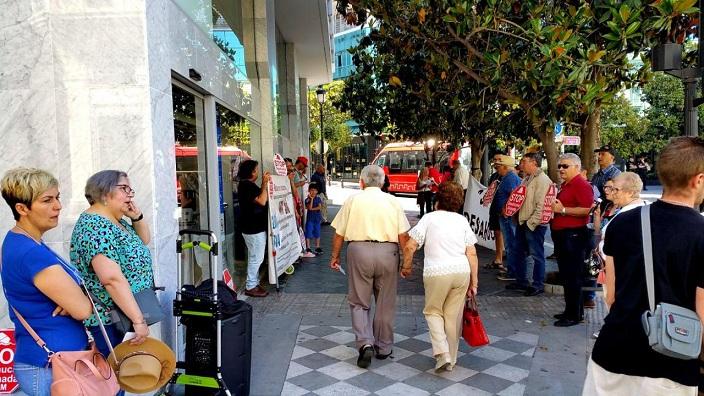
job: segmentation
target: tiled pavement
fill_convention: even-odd
[[[249,300],[254,309],[252,395],[401,395],[405,396],[434,394],[441,395],[579,395],[586,371],[586,363],[593,344],[590,334],[599,329],[604,314],[602,306],[587,313],[587,323],[567,329],[554,328],[552,314],[562,311],[563,303],[562,296],[548,295],[526,297],[503,289],[504,284],[495,279],[495,271],[480,269],[479,305],[483,320],[491,339],[490,345],[472,350],[462,342],[457,366],[452,373],[435,374],[426,323],[423,317],[422,251],[415,256],[413,276],[407,280],[399,279],[393,360],[374,360],[368,371],[356,367],[357,357],[346,298],[347,277],[328,269],[330,243],[333,231],[331,227],[322,227],[321,243],[326,252],[322,256],[301,261],[292,277],[281,278],[281,287],[277,293],[272,285],[270,297]],[[492,252],[479,248],[480,264],[491,261]],[[406,212],[412,224],[417,221],[414,212]]]
[[[480,348],[470,348],[463,342],[458,357],[457,366],[450,372],[435,373],[432,350],[427,330],[419,332],[408,329],[397,329],[392,356],[385,360],[373,359],[372,364],[368,370],[357,368],[356,363],[358,354],[354,342],[354,335],[349,326],[305,326],[300,327],[281,395],[297,396],[302,395],[399,395],[410,396],[436,394],[441,396],[462,394],[481,395],[499,394],[503,396],[523,394],[531,362],[538,340],[538,335],[524,332],[516,332],[506,337],[490,336],[491,345]]]

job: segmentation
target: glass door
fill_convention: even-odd
[[[207,230],[212,229],[209,224],[206,155],[206,146],[204,112],[204,103],[203,99],[181,86],[174,84],[172,88],[176,163],[177,195],[179,207],[179,229],[196,229]],[[188,283],[197,284],[209,276],[209,255],[200,249],[187,251],[182,258],[184,281]]]

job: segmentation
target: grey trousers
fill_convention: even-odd
[[[399,249],[397,243],[350,242],[347,248],[348,280],[349,291],[348,296],[351,311],[352,327],[356,337],[356,344],[358,349],[367,344],[378,346],[380,354],[387,354],[391,352],[394,332],[393,327],[395,316],[399,258]],[[370,311],[372,292],[375,298],[376,308],[372,319]]]

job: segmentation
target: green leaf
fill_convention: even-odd
[[[443,17],[443,21],[450,23],[457,23],[457,18],[453,15],[446,15],[444,16]]]
[[[615,42],[620,41],[620,37],[613,33],[608,33],[602,36],[604,38],[610,41]]]
[[[697,0],[677,0],[673,5],[673,11],[677,13],[686,13],[685,11],[691,8],[696,4]]]
[[[625,32],[625,35],[628,36],[632,35],[637,32],[641,25],[641,22],[639,21],[635,21],[628,26]]]
[[[620,8],[619,10],[619,14],[623,24],[627,23],[631,13],[630,7],[625,3],[623,3]]]

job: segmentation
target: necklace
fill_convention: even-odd
[[[41,238],[38,240],[35,238],[26,230],[18,224],[16,223],[15,227],[22,231],[23,234],[28,237],[34,241],[39,244],[42,244],[43,240],[42,242]]]

